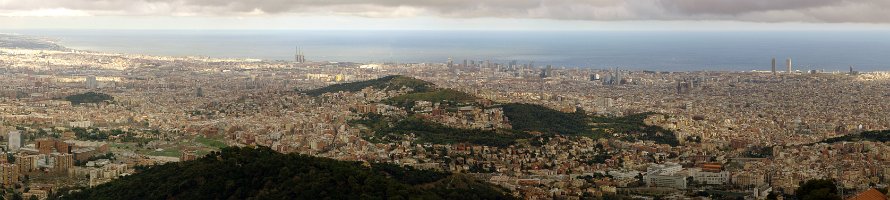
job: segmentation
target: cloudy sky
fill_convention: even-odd
[[[15,29],[47,28],[54,29],[419,29],[568,30],[806,30],[890,30],[890,0],[378,0],[374,1],[362,0],[0,0],[0,28]]]

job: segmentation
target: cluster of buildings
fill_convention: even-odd
[[[0,49],[0,120],[9,159],[0,159],[0,180],[5,185],[23,184],[25,175],[32,179],[26,185],[35,196],[66,186],[94,186],[133,172],[135,166],[196,159],[211,149],[194,138],[215,138],[230,146],[263,145],[282,152],[295,152],[338,159],[397,163],[421,168],[474,174],[526,198],[540,198],[618,195],[635,196],[695,196],[694,190],[706,188],[762,200],[769,193],[792,194],[802,180],[835,178],[849,193],[887,185],[890,180],[890,158],[882,154],[890,145],[879,142],[848,142],[821,144],[821,140],[867,130],[890,129],[890,104],[885,103],[890,77],[887,73],[774,73],[770,71],[740,72],[665,72],[555,67],[485,60],[441,63],[374,64],[307,62],[300,51],[293,62],[189,57],[166,57],[80,52]],[[404,117],[409,111],[428,120],[457,128],[508,129],[511,123],[501,109],[486,106],[493,102],[538,104],[561,111],[616,116],[645,112],[658,112],[645,122],[673,131],[680,143],[679,147],[651,142],[556,136],[535,141],[542,145],[520,145],[497,147],[464,144],[422,144],[409,138],[400,142],[376,143],[366,140],[368,132],[349,123],[367,113]],[[451,109],[439,102],[414,101],[412,111],[380,102],[405,92],[373,89],[309,96],[298,92],[349,81],[367,80],[394,74],[411,76],[485,99]],[[114,101],[76,105],[62,99],[68,95],[95,91],[113,96]],[[113,135],[102,141],[88,141],[73,134],[75,128],[98,132],[125,131],[126,135]],[[115,159],[99,158],[110,153]]]

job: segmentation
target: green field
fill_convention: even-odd
[[[226,143],[217,139],[208,138],[201,136],[199,136],[195,138],[195,141],[205,146],[213,148],[220,149],[228,146]]]
[[[177,148],[163,148],[163,151],[147,150],[144,153],[148,155],[155,156],[178,157],[182,156],[181,155],[181,153],[179,149]]]

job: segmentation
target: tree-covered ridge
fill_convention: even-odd
[[[443,103],[451,107],[461,104],[473,103],[477,98],[477,97],[463,92],[451,89],[434,89],[427,92],[417,92],[405,94],[390,98],[384,101],[387,104],[409,109],[412,108],[417,101],[426,101],[434,103]]]
[[[571,136],[580,136],[594,138],[613,137],[627,141],[634,141],[643,140],[675,146],[680,144],[674,132],[658,126],[645,124],[644,119],[656,113],[642,113],[620,117],[590,116],[580,113],[566,113],[548,108],[540,105],[512,103],[501,105],[513,129],[509,130],[480,130],[452,128],[411,115],[406,117],[386,116],[375,114],[366,114],[361,119],[351,121],[351,124],[362,124],[372,132],[364,137],[367,141],[378,143],[395,142],[403,140],[407,135],[413,135],[420,143],[444,144],[467,143],[481,145],[504,147],[515,144],[521,140],[533,138],[535,133],[545,136],[557,134]]]
[[[361,124],[368,128],[372,133],[364,137],[368,141],[377,143],[396,142],[401,141],[412,134],[420,143],[447,144],[465,143],[490,146],[506,147],[513,144],[519,139],[526,139],[534,137],[525,133],[506,130],[492,130],[464,129],[448,127],[444,125],[428,121],[412,116],[402,118],[375,114],[365,114],[362,119],[350,121],[353,124]]]
[[[107,94],[94,92],[86,92],[88,93],[78,94],[72,95],[65,97],[65,100],[70,102],[75,105],[86,103],[98,103],[108,101],[113,101],[114,99],[113,97]]]
[[[496,106],[503,109],[504,114],[512,127],[512,130],[475,130],[454,128],[422,119],[411,114],[406,117],[397,119],[391,116],[367,115],[360,120],[354,120],[352,124],[361,124],[367,126],[373,133],[365,137],[372,142],[390,142],[399,141],[412,134],[417,138],[418,142],[440,144],[466,143],[493,146],[507,146],[515,143],[519,140],[533,138],[533,134],[552,135],[556,134],[597,138],[617,136],[617,138],[629,141],[646,140],[674,146],[680,144],[673,132],[657,126],[647,125],[642,121],[654,113],[643,113],[620,117],[590,116],[583,113],[565,113],[541,105],[517,103],[509,103]],[[315,96],[331,92],[354,92],[369,87],[385,90],[396,90],[410,87],[411,92],[386,99],[383,103],[404,108],[410,112],[418,101],[425,101],[433,103],[443,103],[446,109],[456,109],[456,106],[474,104],[479,97],[452,89],[435,88],[434,84],[414,78],[396,75],[371,80],[338,84],[303,92],[309,95]]]
[[[0,48],[18,48],[25,49],[48,50],[52,50],[65,51],[70,50],[62,46],[46,40],[46,39],[37,38],[28,36],[21,35],[7,34],[0,34]]]
[[[852,142],[863,141],[886,142],[890,141],[890,130],[881,130],[879,131],[867,131],[853,134],[849,134],[844,136],[826,139],[820,142],[825,143],[833,143],[847,141]]]
[[[544,106],[531,104],[503,104],[503,109],[511,124],[515,130],[524,131],[538,132],[546,134],[558,134],[574,136],[583,136],[595,139],[605,137],[611,137],[615,136],[619,139],[630,141],[647,140],[662,144],[667,144],[673,146],[680,145],[673,131],[668,130],[658,126],[645,124],[643,120],[656,113],[642,113],[629,115],[621,117],[592,116],[581,113],[567,113],[551,109]]]
[[[642,140],[653,141],[660,144],[667,144],[673,146],[679,145],[679,141],[674,132],[655,125],[647,125],[644,121],[646,118],[652,115],[656,115],[656,113],[647,112],[618,117],[594,116],[590,117],[594,135],[603,135],[610,136],[617,135],[617,138],[627,141],[633,141]]]
[[[366,165],[360,162],[341,161],[298,154],[282,154],[265,147],[251,148],[228,147],[196,160],[167,164],[151,167],[135,175],[126,176],[99,186],[63,196],[61,199],[513,199],[503,189],[460,174],[451,174],[406,168],[387,164],[376,164]]]
[[[531,104],[510,103],[502,105],[503,110],[514,130],[530,132],[538,132],[546,134],[579,135],[584,135],[589,136],[591,133],[586,115],[579,113],[567,113],[559,111],[539,105]]]
[[[415,78],[398,75],[392,75],[376,79],[356,82],[334,84],[332,85],[316,89],[305,91],[302,92],[311,96],[318,96],[325,93],[348,92],[355,92],[370,87],[382,90],[398,90],[403,88],[403,87],[412,89],[415,92],[426,92],[435,86],[431,83],[421,80]]]

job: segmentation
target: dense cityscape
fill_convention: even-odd
[[[890,105],[884,101],[890,93],[890,73],[878,72],[796,70],[789,57],[785,70],[777,70],[775,58],[764,58],[763,71],[722,71],[671,72],[543,66],[532,63],[447,58],[440,63],[361,63],[313,61],[300,51],[289,61],[195,57],[170,57],[73,50],[50,43],[29,41],[36,45],[13,44],[0,49],[0,130],[5,156],[0,161],[3,196],[56,198],[68,191],[91,188],[165,164],[195,160],[226,147],[267,147],[277,152],[370,163],[387,163],[431,171],[464,174],[505,189],[510,196],[527,199],[651,199],[655,198],[756,199],[794,198],[807,180],[833,180],[840,197],[848,198],[877,189],[886,192],[890,178],[890,157],[883,153],[890,150],[885,130],[890,130]]]

